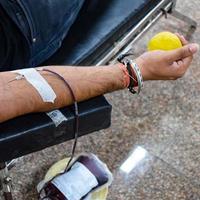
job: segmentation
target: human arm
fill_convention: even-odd
[[[54,103],[44,103],[36,90],[24,79],[8,82],[16,77],[16,73],[12,72],[6,72],[0,73],[0,122],[2,122],[15,117],[29,113],[36,112],[44,112],[59,108],[72,104],[72,98],[69,91],[63,83],[63,82],[53,75],[45,71],[40,71],[41,75],[46,79],[56,93],[57,97]],[[126,88],[123,70],[117,64],[111,66],[89,67],[52,66],[42,67],[57,72],[65,78],[72,88],[78,102],[100,95],[110,92]],[[191,63],[193,54],[197,52],[198,48],[196,44],[189,44],[177,50],[167,52],[161,51],[155,51],[146,53],[135,60],[140,68],[144,80],[166,80],[177,79],[183,75]]]

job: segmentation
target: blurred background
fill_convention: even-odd
[[[112,125],[109,129],[102,131],[80,138],[77,147],[77,153],[86,152],[91,152],[99,156],[109,167],[113,173],[114,177],[114,181],[109,191],[108,200],[155,200],[159,199],[166,200],[178,199],[183,200],[200,200],[200,94],[200,58],[199,53],[194,59],[192,66],[184,78],[177,81],[155,82],[146,82],[143,91],[139,96],[133,95],[127,91],[116,92],[105,96],[113,106],[112,119]],[[13,178],[15,199],[33,200],[37,199],[36,186],[40,180],[44,177],[45,173],[53,163],[71,154],[72,141],[64,143],[24,157],[19,159],[17,166],[10,172]],[[158,32],[163,31],[179,32],[181,34],[185,35],[189,26],[173,17],[169,16],[167,20],[163,18],[140,40],[134,45],[133,49],[135,54],[134,56],[138,56],[146,51],[146,45],[150,38]],[[177,5],[178,10],[194,19],[199,23],[200,19],[200,4],[199,0],[178,0]],[[122,167],[125,161],[132,157],[136,158],[133,165],[129,169]],[[200,29],[199,25],[191,40],[200,43]]]

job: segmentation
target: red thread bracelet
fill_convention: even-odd
[[[127,88],[128,88],[128,87],[130,84],[130,77],[127,69],[125,65],[121,63],[118,64],[118,65],[121,70],[123,71],[124,77],[124,87]]]

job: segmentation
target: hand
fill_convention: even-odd
[[[183,47],[175,50],[169,51],[160,51],[162,50],[147,52],[145,53],[136,59],[136,62],[140,68],[142,75],[144,80],[174,80],[179,78],[183,76],[187,70],[191,63],[193,59],[193,55],[198,52],[199,48],[199,45],[194,43],[192,44],[188,44],[184,37],[177,34],[183,45]]]

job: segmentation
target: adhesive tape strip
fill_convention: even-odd
[[[51,87],[48,83],[40,74],[36,69],[32,68],[28,69],[24,69],[15,71],[13,71],[19,74],[24,76],[27,81],[37,90],[41,97],[44,102],[47,102],[54,103],[55,99],[56,99],[56,95],[52,88]]]
[[[54,123],[57,128],[62,122],[67,121],[67,119],[62,113],[60,110],[55,110],[53,111],[45,113],[51,118]]]

